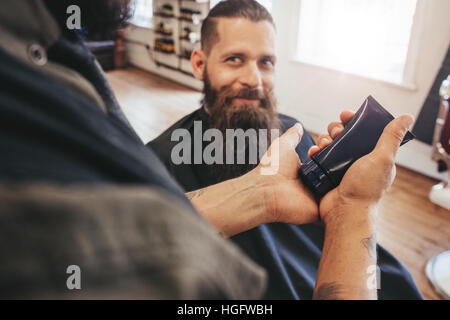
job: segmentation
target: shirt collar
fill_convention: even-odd
[[[208,107],[205,102],[205,101],[204,97],[201,102],[201,109],[208,115],[210,115],[210,112]]]

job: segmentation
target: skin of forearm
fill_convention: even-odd
[[[269,208],[269,198],[268,185],[264,184],[264,180],[250,173],[239,178],[234,179],[196,191],[185,194],[197,210],[216,230],[226,237],[231,237],[242,232],[249,230],[263,224],[271,222],[268,214]]]
[[[377,290],[372,286],[367,285],[371,275],[368,271],[372,266],[376,266],[377,261],[376,256],[376,235],[375,224],[376,208],[365,206],[359,206],[357,207],[346,207],[338,210],[349,210],[352,214],[344,214],[342,211],[336,214],[340,216],[327,224],[325,228],[325,239],[322,256],[319,269],[314,292],[313,299],[338,300],[366,300],[377,299]]]

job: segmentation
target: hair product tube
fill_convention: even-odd
[[[373,97],[369,96],[355,115],[346,125],[344,131],[328,146],[313,156],[310,161],[302,165],[299,171],[299,176],[302,181],[318,199],[322,198],[325,194],[339,185],[346,172],[355,161],[373,151],[384,129],[394,118],[391,114],[382,107]],[[403,140],[402,145],[414,139],[416,137],[409,131]]]

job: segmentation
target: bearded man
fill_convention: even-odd
[[[247,191],[252,188],[236,178],[246,176],[257,164],[227,164],[223,162],[211,165],[193,162],[174,164],[172,151],[180,141],[171,136],[178,130],[183,130],[191,137],[192,157],[195,152],[196,122],[201,122],[203,130],[218,129],[225,138],[227,129],[265,129],[269,131],[279,129],[283,134],[299,121],[277,112],[274,90],[276,57],[275,50],[275,25],[270,13],[254,0],[228,0],[220,3],[212,9],[203,24],[201,32],[201,49],[192,52],[191,61],[196,78],[204,82],[204,97],[201,108],[180,120],[148,145],[160,158],[171,173],[184,188],[195,207],[219,232],[228,237],[256,262],[267,270],[269,278],[268,288],[264,297],[268,299],[311,299],[316,285],[316,298],[337,298],[340,290],[333,284],[317,285],[316,281],[324,243],[325,230],[310,218],[315,205],[296,177],[295,170],[290,175],[290,180],[278,186],[273,178],[278,203],[283,202],[283,209],[271,208],[278,216],[274,219],[259,219],[255,212],[255,204],[240,207],[234,212],[232,202],[238,202],[242,194],[247,195],[241,199],[243,204],[254,196]],[[380,299],[421,299],[420,294],[406,269],[382,247],[378,246],[378,265],[381,270],[381,287],[378,293]],[[299,158],[302,163],[308,159],[308,152],[317,151],[312,138],[306,131],[296,149],[297,155],[292,155],[292,162],[297,163]],[[338,125],[334,124],[319,145],[322,149],[336,137],[336,132],[332,132]],[[320,268],[333,274],[333,264]],[[221,143],[224,151],[229,151],[229,140]],[[224,181],[230,181],[230,189],[223,188]],[[353,115],[343,114],[343,123]],[[244,151],[248,151],[251,141],[247,141]],[[260,145],[267,145],[266,141],[256,141]],[[204,148],[211,142],[201,142]],[[333,234],[326,237],[331,241]]]

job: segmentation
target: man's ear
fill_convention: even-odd
[[[204,72],[206,64],[206,55],[203,50],[197,49],[192,52],[191,57],[191,64],[193,69],[194,75],[198,80],[203,81],[204,79]]]

